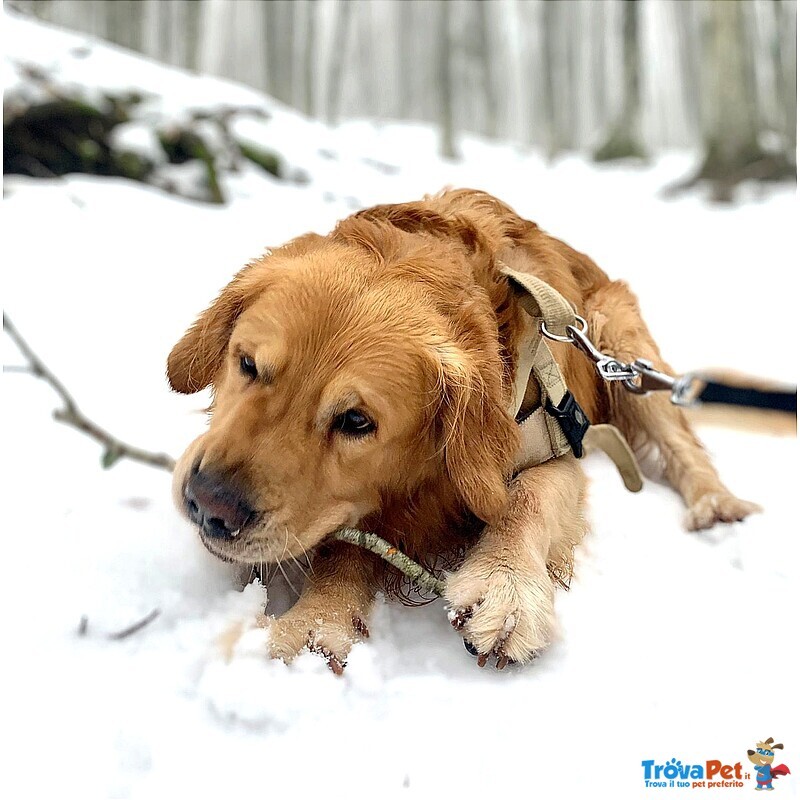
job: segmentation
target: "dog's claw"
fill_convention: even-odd
[[[334,656],[330,655],[326,659],[328,666],[335,675],[340,676],[342,675],[344,671],[345,663],[339,661],[339,659]]]
[[[370,634],[369,630],[364,620],[359,617],[353,617],[352,621],[354,629],[361,637],[365,638],[369,638]]]
[[[312,636],[312,632],[309,632],[309,636],[307,644],[307,648],[310,652],[320,656],[325,660],[327,665],[334,674],[338,676],[342,676],[347,663],[346,660],[340,658],[326,648],[314,643]]]
[[[509,664],[509,659],[506,655],[501,653],[498,656],[496,664],[496,670],[502,670]]]
[[[469,621],[473,615],[474,607],[469,608],[457,609],[451,609],[448,614],[449,619],[451,624],[456,631],[461,631]]]
[[[310,648],[311,652],[318,654],[326,661],[327,665],[334,674],[338,676],[342,676],[346,665],[346,661],[341,660],[327,649],[318,647],[314,647]]]
[[[488,658],[488,654],[480,654],[477,658],[477,664],[479,668],[483,668],[487,662]]]

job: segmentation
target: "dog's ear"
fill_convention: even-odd
[[[222,364],[230,336],[237,318],[254,299],[266,288],[267,278],[276,259],[302,256],[318,247],[325,237],[312,233],[295,238],[274,251],[268,249],[263,257],[246,265],[222,291],[218,298],[198,318],[194,324],[174,347],[168,357],[167,376],[171,387],[176,391],[186,394],[198,392],[209,385]]]
[[[488,523],[495,522],[506,508],[508,497],[507,480],[520,437],[515,423],[505,411],[502,396],[502,383],[499,365],[484,363],[454,345],[438,345],[436,349],[440,371],[439,382],[442,399],[439,415],[441,423],[446,469],[453,484],[468,508],[479,518]]]
[[[208,386],[222,365],[225,353],[235,321],[249,303],[263,287],[263,275],[265,268],[263,261],[253,263],[242,269],[222,291],[219,296],[198,318],[172,350],[167,361],[167,376],[172,389],[180,393],[191,394],[200,391]]]
[[[776,749],[784,749],[784,747],[783,743],[777,743],[773,745],[772,745],[771,749],[775,750]]]

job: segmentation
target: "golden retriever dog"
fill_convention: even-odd
[[[569,454],[513,474],[519,430],[510,410],[524,312],[498,263],[540,277],[568,299],[589,323],[589,336],[601,350],[626,362],[640,356],[669,371],[639,312],[637,300],[625,283],[612,280],[591,260],[522,218],[500,200],[480,191],[454,190],[416,202],[375,207],[346,218],[328,235],[305,234],[244,267],[174,347],[167,362],[170,385],[181,394],[213,388],[210,426],[180,458],[173,481],[177,504],[198,527],[205,547],[224,560],[251,564],[305,558],[311,566],[299,601],[271,624],[270,655],[289,661],[305,648],[321,653],[335,672],[340,673],[352,644],[368,634],[366,623],[376,592],[398,578],[391,567],[366,550],[329,538],[342,525],[373,531],[425,565],[448,564],[445,596],[453,622],[482,667],[490,657],[497,666],[528,661],[550,642],[554,627],[554,586],[549,572],[570,570],[573,550],[584,534],[585,478],[576,459]],[[688,506],[687,527],[695,530],[743,518],[758,508],[733,496],[724,486],[681,412],[662,393],[639,398],[616,383],[602,383],[588,358],[567,344],[552,347],[568,386],[592,422],[614,422],[638,451],[657,449],[665,475]],[[537,386],[530,384],[522,413],[539,404]]]

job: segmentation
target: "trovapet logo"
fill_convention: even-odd
[[[755,784],[754,789],[761,791],[774,791],[773,780],[791,773],[785,764],[774,765],[775,751],[784,749],[783,743],[774,743],[774,739],[770,737],[764,741],[757,742],[755,750],[751,749],[747,750],[747,757],[753,767],[743,765],[741,761],[730,763],[717,759],[710,759],[703,761],[682,761],[676,758],[661,762],[653,759],[641,761],[644,784],[646,788],[685,789],[717,789],[721,788],[732,789],[743,788],[747,785]]]
[[[642,761],[645,786],[649,788],[741,788],[750,777],[750,773],[744,771],[741,762],[727,764],[715,759],[707,760],[701,763],[685,763],[673,757],[671,760],[661,763],[652,760]]]

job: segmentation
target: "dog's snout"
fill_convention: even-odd
[[[200,526],[205,535],[213,539],[231,540],[236,537],[241,529],[253,515],[254,511],[245,498],[242,490],[234,485],[231,481],[209,471],[193,471],[186,485],[184,496],[187,513],[191,520]]]

